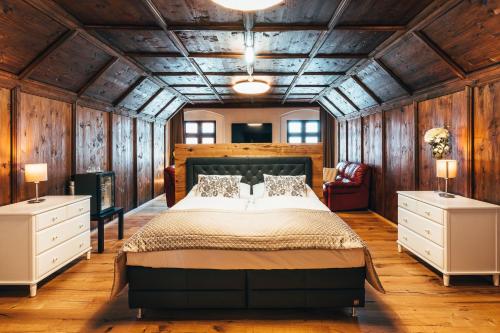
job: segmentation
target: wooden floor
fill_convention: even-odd
[[[43,282],[36,298],[28,298],[28,287],[0,287],[0,332],[239,332],[251,333],[263,332],[439,332],[500,332],[500,288],[492,286],[490,277],[474,277],[452,278],[452,287],[443,287],[441,276],[406,253],[398,254],[396,248],[396,227],[370,213],[361,212],[340,214],[368,244],[372,252],[376,266],[387,293],[383,296],[367,286],[367,306],[360,310],[357,318],[350,317],[348,309],[340,309],[333,311],[147,311],[142,321],[135,320],[135,311],[128,309],[126,292],[114,300],[108,301],[113,275],[113,259],[122,242],[116,241],[116,224],[109,224],[106,229],[106,251],[102,254],[94,253],[90,261],[81,260],[67,267],[65,271]],[[156,200],[149,206],[125,219],[125,237],[129,237],[140,227],[156,214],[166,209],[162,200]],[[93,249],[97,248],[95,232],[93,236]]]

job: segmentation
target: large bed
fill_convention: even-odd
[[[257,158],[191,158],[186,161],[186,190],[188,195],[165,213],[155,218],[127,241],[116,259],[114,293],[118,293],[128,281],[129,286],[128,297],[130,307],[139,309],[140,317],[144,308],[306,308],[353,307],[365,306],[365,279],[379,291],[384,292],[373,266],[369,252],[360,238],[337,216],[328,209],[311,190],[311,159],[307,157],[263,157]],[[194,195],[199,175],[242,175],[241,182],[253,186],[254,193],[235,198],[205,198]],[[263,180],[263,174],[280,175],[305,175],[308,186],[305,197],[268,197],[260,195],[257,190]]]

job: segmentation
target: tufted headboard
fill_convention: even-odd
[[[199,174],[222,175],[242,175],[242,182],[252,185],[263,182],[263,174],[280,175],[306,175],[306,181],[309,186],[312,186],[312,162],[310,157],[216,157],[212,158],[208,157],[203,157],[199,158],[186,158],[186,192],[189,192],[193,186],[197,184]]]

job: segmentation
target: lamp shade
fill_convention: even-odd
[[[35,182],[35,183],[43,181],[47,181],[48,177],[47,176],[47,164],[45,163],[41,163],[39,164],[26,164],[25,167],[25,181],[28,182]]]
[[[436,164],[437,177],[450,179],[451,178],[455,178],[457,175],[457,161],[455,160],[438,160],[437,159]]]

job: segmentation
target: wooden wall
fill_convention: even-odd
[[[360,114],[357,118],[339,119],[339,159],[343,160],[342,156],[348,156],[350,160],[358,160],[360,141],[362,139],[362,161],[373,167],[370,209],[393,221],[397,221],[397,190],[436,190],[438,186],[435,167],[435,161],[432,157],[429,145],[424,142],[424,134],[429,128],[446,126],[451,134],[452,151],[448,158],[457,160],[459,167],[458,177],[450,181],[449,192],[494,203],[500,205],[500,196],[498,192],[500,185],[500,140],[499,136],[500,112],[500,81],[498,79],[474,87],[466,86],[453,92],[430,98],[418,96],[408,104],[390,109],[384,109],[372,114]],[[441,190],[445,185],[441,179]],[[343,144],[344,136],[348,141]],[[360,126],[362,126],[362,135],[360,135]]]
[[[154,146],[153,151],[153,168],[154,190],[154,196],[158,196],[164,192],[164,175],[165,159],[166,155],[165,151],[166,147],[166,135],[165,126],[158,124],[153,124],[153,142]]]
[[[318,197],[322,198],[323,149],[322,144],[302,144],[298,145],[282,144],[226,144],[204,145],[197,145],[175,144],[175,155],[176,177],[175,181],[176,187],[176,201],[181,200],[186,194],[185,164],[187,157],[238,157],[291,156],[310,156],[312,160],[313,182],[312,188]]]
[[[114,170],[116,174],[116,204],[130,210],[158,195],[163,194],[163,177],[158,176],[163,172],[165,140],[163,123],[154,123],[158,139],[153,148],[153,123],[95,109],[68,101],[64,95],[47,94],[42,90],[28,93],[19,88],[0,87],[0,206],[34,197],[34,185],[24,183],[24,164],[29,163],[39,163],[46,162],[48,166],[48,181],[40,184],[41,195],[53,195],[66,194],[69,180],[73,173],[85,172],[89,169]],[[137,122],[139,136],[134,136],[134,122]],[[152,174],[156,174],[155,187]],[[14,172],[10,172],[11,164],[14,168]],[[153,170],[153,160],[156,156],[155,162]]]

